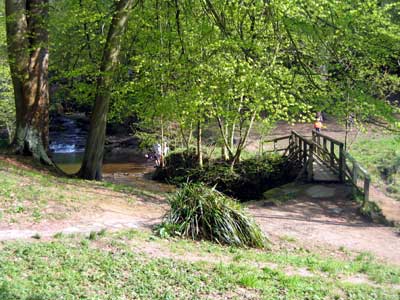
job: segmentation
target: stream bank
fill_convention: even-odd
[[[115,135],[108,135],[106,140],[103,170],[105,180],[114,183],[129,185],[133,185],[155,192],[168,192],[175,188],[167,184],[156,182],[151,179],[150,173],[154,172],[154,162],[150,161],[145,158],[145,153],[139,148],[139,140],[135,137],[129,136],[128,133],[114,131]],[[50,129],[50,145],[51,157],[58,167],[66,173],[71,174],[77,173],[80,168],[84,153],[85,145],[89,129],[89,119],[83,114],[74,114],[70,115],[58,115],[52,118]]]

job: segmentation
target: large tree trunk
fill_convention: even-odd
[[[8,49],[11,73],[14,91],[16,111],[16,132],[12,143],[11,148],[16,154],[30,155],[44,163],[52,164],[47,154],[48,145],[49,117],[49,98],[48,75],[48,32],[47,27],[48,5],[48,0],[6,0],[7,32]]]
[[[106,43],[103,51],[103,55],[100,70],[100,74],[97,81],[97,88],[95,102],[91,119],[91,124],[86,146],[82,167],[79,173],[80,177],[91,180],[102,180],[102,166],[105,140],[107,117],[111,95],[111,91],[114,71],[118,63],[121,44],[121,39],[126,28],[128,17],[133,5],[134,0],[121,0],[116,3],[116,9],[110,26]]]

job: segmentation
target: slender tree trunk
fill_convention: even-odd
[[[258,112],[254,111],[251,117],[250,122],[244,134],[240,139],[237,147],[236,152],[231,161],[231,166],[232,170],[234,166],[237,162],[240,162],[240,159],[242,152],[244,149],[246,145],[249,135],[254,123],[255,118]]]
[[[190,151],[190,147],[192,139],[193,131],[192,127],[193,127],[191,122],[190,125],[190,129],[189,127],[188,137],[186,137],[186,134],[182,125],[180,125],[180,129],[182,140],[184,144],[185,145],[183,145],[186,149],[188,153]]]
[[[200,168],[203,168],[203,159],[202,142],[202,125],[200,119],[197,124],[197,148],[198,164]]]
[[[179,125],[180,129],[181,136],[182,146],[182,147],[186,147],[187,150],[189,150],[189,144],[187,138],[186,138],[184,130],[182,125]]]
[[[223,143],[221,146],[221,152],[222,158],[224,161],[228,161],[229,159],[229,157],[227,149],[225,145]]]
[[[31,155],[36,159],[47,164],[52,164],[47,154],[48,144],[49,122],[49,97],[48,74],[48,32],[47,27],[48,7],[49,3],[48,0],[7,0],[6,5],[7,27],[7,38],[11,75],[13,84],[16,110],[16,129],[14,139],[11,146],[11,150],[16,154]]]
[[[229,157],[233,157],[233,149],[230,147],[229,138],[227,135],[226,128],[224,125],[222,120],[221,117],[218,116],[216,117],[221,136],[223,144],[225,145],[225,149],[227,150],[228,154]]]
[[[111,95],[111,91],[113,78],[113,74],[118,63],[118,57],[120,52],[122,35],[126,28],[129,15],[133,5],[134,0],[121,0],[116,3],[116,9],[109,30],[106,43],[103,52],[103,56],[100,70],[101,74],[97,80],[97,86],[95,102],[91,119],[91,124],[88,137],[83,161],[81,169],[79,173],[80,177],[91,180],[102,180],[102,166],[105,140],[107,117]]]
[[[226,148],[224,144],[221,144],[221,159],[225,161],[226,161],[227,153]]]
[[[163,118],[161,115],[161,152],[160,163],[160,167],[163,168],[165,167],[165,156],[164,158],[165,150],[165,143],[164,126]]]
[[[222,151],[222,158],[224,161],[228,161],[229,160],[229,156],[227,147],[226,147],[225,143],[222,143],[221,147]],[[228,124],[225,124],[225,136],[228,136],[229,134],[229,128]]]
[[[237,123],[233,122],[232,127],[230,134],[230,138],[229,140],[231,149],[234,149],[234,142],[235,136],[236,124]]]
[[[189,154],[190,151],[190,146],[192,141],[193,135],[193,124],[191,121],[189,129],[189,134],[187,144],[187,150]]]

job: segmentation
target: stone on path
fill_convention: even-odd
[[[306,190],[306,194],[310,197],[314,199],[323,198],[332,198],[335,194],[335,188],[333,187],[329,187],[321,185],[314,185]]]

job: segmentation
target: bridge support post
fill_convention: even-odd
[[[341,144],[339,146],[339,179],[341,183],[345,182],[345,168],[346,164],[345,163],[344,146],[345,145]]]
[[[365,177],[364,184],[364,205],[367,202],[369,202],[369,197],[370,183],[370,179],[369,175],[366,179]]]
[[[314,177],[314,164],[313,166],[314,158],[314,145],[313,143],[309,145],[309,154],[307,170],[307,178],[309,182],[313,181]]]
[[[355,195],[357,191],[358,175],[358,166],[354,161],[353,164],[352,175],[353,179],[352,177],[353,185],[353,192]]]

